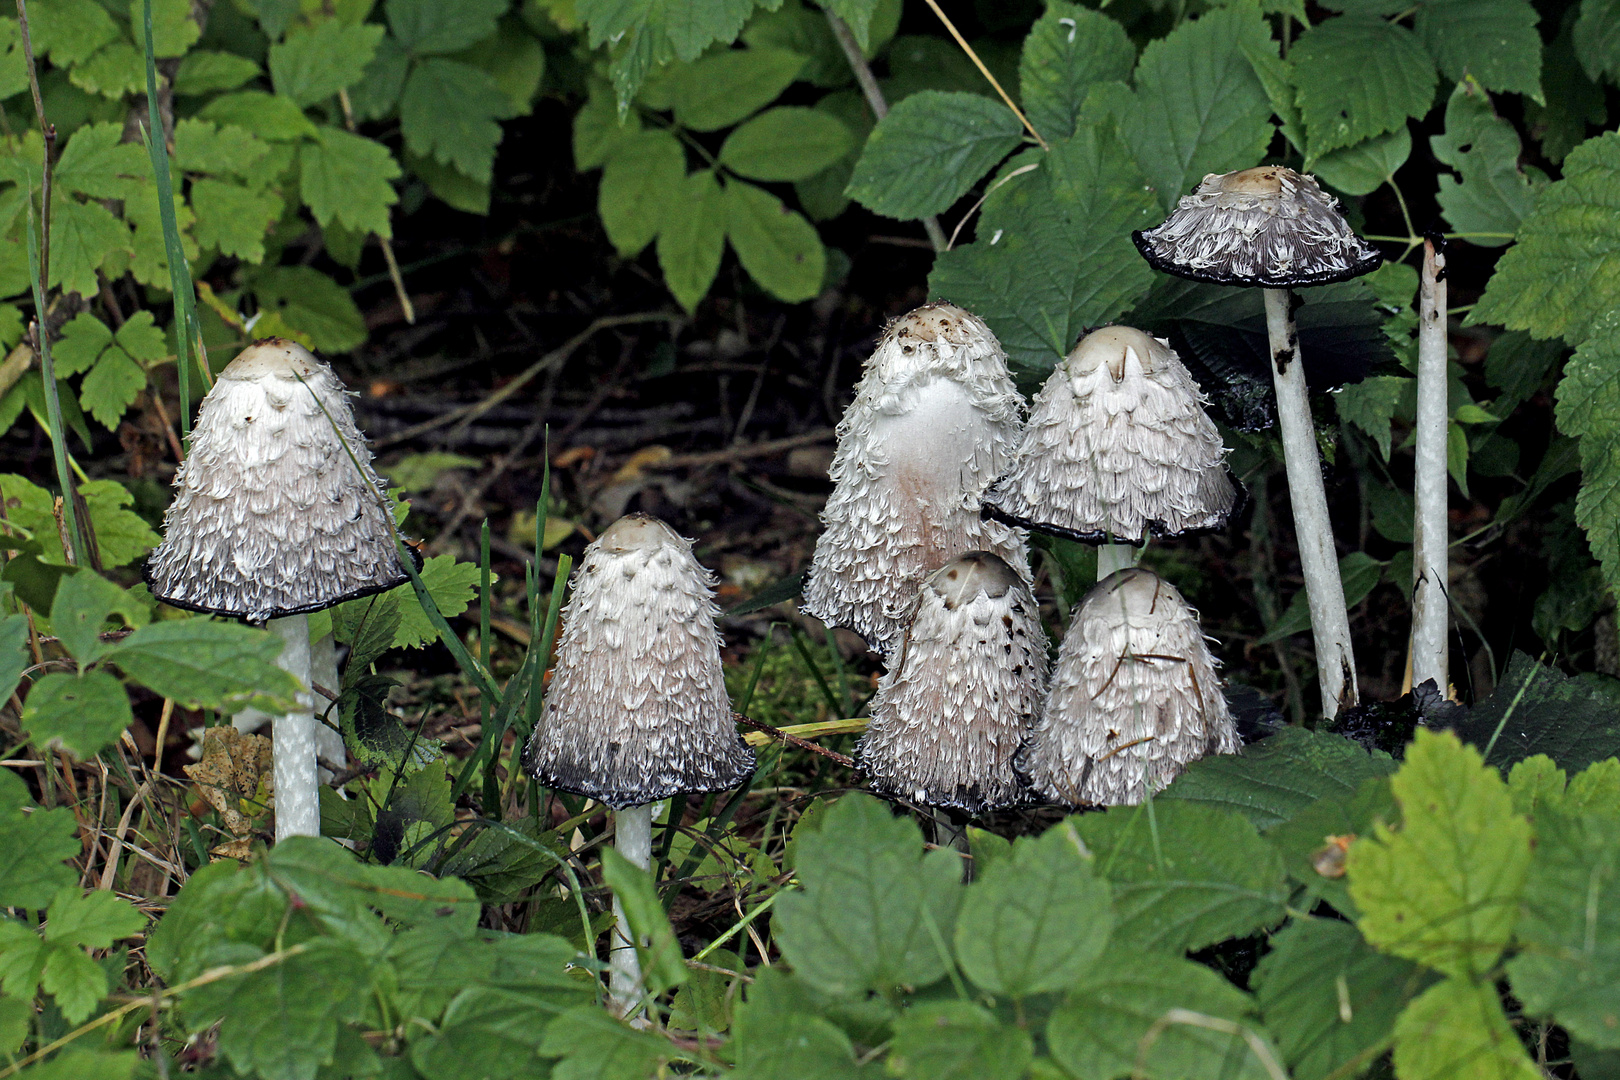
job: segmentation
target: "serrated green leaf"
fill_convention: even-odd
[[[99,289],[96,271],[109,256],[114,253],[133,254],[132,240],[128,227],[98,202],[79,202],[66,194],[52,199],[50,283],[83,295],[96,295]]]
[[[1557,339],[1537,341],[1523,331],[1512,331],[1501,335],[1492,342],[1485,361],[1486,382],[1501,392],[1492,406],[1502,415],[1509,414],[1538,391],[1565,350],[1563,343]]]
[[[248,867],[227,860],[200,866],[168,907],[147,939],[147,957],[154,970],[171,983],[186,981],[212,965],[215,952],[246,946],[261,950],[268,947],[287,918],[288,896],[268,880],[262,862]]]
[[[562,1058],[551,1069],[552,1080],[636,1080],[657,1074],[661,1063],[674,1055],[670,1043],[647,1032],[636,1031],[595,1005],[578,1006],[557,1018],[547,1027],[540,1051],[542,1055]]]
[[[844,157],[854,146],[853,137],[843,123],[826,111],[798,106],[782,106],[770,109],[737,127],[723,143],[719,156],[720,163],[739,175],[761,181],[795,181],[809,178]]]
[[[893,218],[910,219],[936,214],[948,208],[1020,143],[1022,128],[1016,116],[1002,104],[974,94],[924,91],[907,96],[876,126],[867,141],[851,177],[848,193],[873,211]]]
[[[923,1004],[906,1011],[896,1024],[887,1064],[889,1073],[911,1080],[1021,1080],[1033,1057],[1033,1042],[1027,1030],[1000,1022],[989,1011],[968,1001]]]
[[[1412,146],[1409,129],[1403,126],[1395,131],[1330,152],[1315,159],[1313,171],[1317,177],[1332,187],[1348,195],[1366,195],[1392,180],[1395,173],[1409,158]]]
[[[630,862],[615,849],[605,849],[602,854],[602,869],[604,880],[622,906],[636,944],[647,989],[656,995],[685,981],[687,973],[682,953],[649,873]]]
[[[781,896],[775,915],[777,939],[799,978],[826,992],[840,994],[905,985],[922,987],[944,976],[947,967],[941,949],[951,938],[961,891],[959,859],[949,850],[923,854],[921,834],[911,821],[892,817],[884,804],[862,793],[843,796],[827,813],[820,831],[798,838],[797,868],[804,889]],[[936,941],[929,927],[930,920],[941,939]]]
[[[175,124],[173,164],[183,171],[250,178],[257,178],[260,182],[252,186],[263,187],[266,179],[257,167],[269,153],[269,146],[246,129],[233,125],[218,126],[208,120],[184,119]]]
[[[420,577],[442,615],[447,619],[454,619],[466,611],[476,593],[480,572],[476,564],[456,561],[453,555],[445,554],[427,558],[420,570]],[[407,583],[383,595],[397,597],[401,614],[401,621],[393,647],[419,648],[437,640],[438,632],[421,607],[411,585]]]
[[[87,665],[101,657],[109,646],[101,641],[99,636],[112,613],[127,604],[128,598],[124,590],[87,568],[65,578],[58,587],[51,609],[52,626],[62,644],[81,665]]]
[[[1620,12],[1611,4],[1597,0],[1585,0],[1580,6],[1580,14],[1572,29],[1572,39],[1575,53],[1584,69],[1595,83],[1607,75],[1612,82],[1620,73]]]
[[[1373,835],[1359,839],[1350,848],[1346,867],[1351,896],[1362,913],[1357,925],[1370,942],[1385,951],[1458,976],[1482,974],[1492,967],[1509,940],[1530,860],[1530,826],[1515,812],[1502,777],[1484,764],[1478,751],[1461,744],[1455,735],[1419,728],[1403,765],[1390,781],[1404,817],[1399,829],[1380,824]]]
[[[94,0],[53,0],[49,3],[32,5],[29,10],[30,35],[36,56],[47,54],[56,66],[66,68],[89,59],[95,52],[119,37],[119,29],[105,8]]]
[[[19,614],[0,617],[0,700],[9,700],[19,684],[21,676],[33,659],[26,651],[28,639],[27,616]],[[4,829],[4,825],[0,823],[0,834]]]
[[[0,998],[0,1053],[15,1057],[30,1032],[35,1015],[35,1008],[32,1000],[18,997]]]
[[[54,998],[65,1019],[70,1023],[77,1024],[87,1018],[97,1004],[108,993],[107,974],[86,952],[72,946],[46,945],[41,988]]]
[[[284,40],[271,45],[268,55],[269,72],[277,94],[286,96],[301,106],[314,105],[357,83],[362,76],[385,32],[382,26],[375,24],[348,26],[333,19],[320,22],[309,30],[291,34]]]
[[[1611,681],[1597,676],[1568,677],[1516,650],[1491,697],[1479,704],[1454,728],[1463,740],[1485,751],[1487,763],[1500,769],[1539,752],[1547,755],[1563,768],[1574,771],[1620,753],[1620,700]]]
[[[166,291],[173,286],[169,274],[167,252],[156,185],[146,185],[136,196],[124,202],[124,218],[134,229],[134,256],[129,262],[130,271],[138,282]],[[191,207],[176,193],[174,208],[182,249],[188,260],[197,259],[199,252],[191,232],[195,219]],[[109,273],[115,263],[109,259]]]
[[[125,689],[115,677],[103,671],[91,671],[77,676],[58,672],[47,674],[36,681],[28,694],[21,719],[22,726],[41,747],[62,747],[81,760],[87,760],[114,742],[134,719]]]
[[[1073,136],[1088,91],[1097,83],[1127,79],[1135,63],[1135,49],[1122,26],[1106,15],[1064,0],[1055,0],[1035,23],[1023,43],[1020,65],[1020,101],[1032,125],[1048,140]]]
[[[676,122],[694,131],[714,131],[737,123],[776,99],[799,75],[807,63],[804,56],[787,50],[767,47],[742,50],[722,50],[676,69],[673,77],[673,105]]]
[[[182,57],[201,37],[201,28],[197,20],[193,18],[191,0],[150,0],[153,20],[153,54],[157,59]],[[145,0],[129,0],[128,12],[136,51],[144,54],[146,48],[144,14]]]
[[[24,782],[8,769],[0,773],[0,904],[14,908],[43,909],[58,890],[77,881],[78,871],[63,861],[78,856],[82,849],[76,822],[71,809],[64,807],[46,810],[35,807]],[[23,813],[23,807],[31,808],[32,813]]]
[[[406,162],[408,169],[424,182],[432,193],[454,209],[481,215],[488,215],[490,206],[490,184],[475,180],[458,171],[431,158],[420,157],[407,151]]]
[[[1610,584],[1620,580],[1620,439],[1620,348],[1620,318],[1613,313],[1600,317],[1591,334],[1568,361],[1558,389],[1556,415],[1559,429],[1580,442],[1583,481],[1576,504],[1576,519],[1585,532]]]
[[[194,232],[199,245],[255,263],[262,263],[265,257],[264,238],[283,212],[282,198],[273,191],[260,191],[237,183],[209,178],[202,178],[193,182],[190,192],[191,201],[198,216]]]
[[[355,118],[363,120],[379,120],[392,116],[411,66],[411,56],[393,36],[389,35],[381,40],[361,79],[348,91]]]
[[[596,81],[585,103],[573,117],[572,141],[575,169],[582,172],[604,165],[621,144],[642,130],[639,114],[633,111],[620,117],[613,100],[611,89]]]
[[[671,217],[660,230],[657,242],[659,263],[669,290],[687,311],[693,311],[706,294],[718,270],[724,250],[726,227],[724,195],[713,171],[705,170],[688,175],[683,181],[679,200],[685,211]]]
[[[84,90],[110,98],[121,99],[126,95],[136,91],[144,84],[144,56],[127,41],[117,40],[102,48],[88,60],[74,67],[69,74],[70,82]]]
[[[433,0],[385,0],[384,9],[392,34],[404,48],[417,55],[432,55],[459,51],[487,38],[496,31],[497,21],[509,5],[509,0],[460,0],[452,5]]]
[[[1396,1073],[1404,1080],[1534,1080],[1544,1075],[1531,1061],[1519,1038],[1509,1023],[1492,984],[1455,977],[1436,984],[1414,1001],[1396,1022],[1394,1056]]]
[[[1113,922],[1110,886],[1094,874],[1093,860],[1070,821],[1050,828],[1039,840],[1026,837],[1016,841],[1009,855],[995,861],[964,894],[955,934],[956,955],[964,973],[979,987],[993,993],[1020,997],[1065,989],[1079,978],[1105,948]]]
[[[213,98],[197,115],[201,119],[240,126],[264,139],[274,142],[296,141],[317,135],[316,126],[295,103],[288,99],[258,90],[246,90]]]
[[[599,188],[598,208],[606,233],[620,254],[628,257],[640,252],[657,234],[680,189],[685,173],[685,155],[678,140],[666,131],[640,131],[619,141],[606,163]]]
[[[69,1048],[50,1060],[30,1067],[22,1076],[27,1080],[131,1080],[140,1060],[136,1052],[112,1053],[99,1053]]]
[[[475,985],[461,991],[447,1008],[442,1022],[433,1033],[410,1044],[410,1060],[421,1076],[475,1076],[489,1080],[504,1080],[535,1075],[545,1068],[537,1057],[537,1050],[554,1015],[559,1011],[555,1004],[526,995]]]
[[[0,23],[0,95],[11,96],[30,87],[25,55],[21,46],[20,23],[14,18],[4,18]]]
[[[160,542],[160,538],[140,515],[128,509],[135,501],[131,492],[117,481],[103,480],[80,485],[79,490],[88,507],[103,567],[111,569],[128,565],[147,553]],[[44,547],[47,556],[60,557],[60,541],[47,538]]]
[[[58,378],[65,378],[89,370],[113,339],[112,331],[100,320],[88,312],[82,312],[62,327],[60,339],[51,347]]]
[[[143,626],[108,650],[106,656],[133,679],[186,708],[212,708],[231,713],[249,705],[268,712],[283,711],[292,704],[298,691],[296,680],[274,664],[282,643],[272,634],[242,625],[199,618],[163,621]]]
[[[79,395],[81,408],[110,431],[116,431],[123,416],[147,385],[147,373],[121,349],[113,347],[104,352],[96,365],[81,381]]]
[[[134,935],[145,928],[147,921],[145,916],[126,900],[105,891],[86,891],[70,886],[59,891],[52,900],[43,932],[44,939],[48,942],[95,949],[108,949],[114,941]]]
[[[206,50],[191,51],[182,61],[174,78],[174,93],[183,96],[197,96],[236,89],[261,74],[259,65],[249,58],[229,52]]]
[[[1294,71],[1296,98],[1308,133],[1308,167],[1317,156],[1400,127],[1408,117],[1420,118],[1430,110],[1437,79],[1434,64],[1416,36],[1404,27],[1376,18],[1349,15],[1320,22],[1298,38],[1288,55]]]
[[[1036,170],[1001,183],[986,200],[973,242],[937,256],[928,291],[970,309],[988,322],[1013,362],[1035,372],[1047,371],[1068,352],[1084,328],[1109,322],[1146,293],[1154,278],[1151,270],[1134,252],[1130,231],[1153,225],[1158,206],[1127,151],[1110,131],[1086,128],[1041,156],[1031,153],[1014,158],[1009,167],[1037,164]]]
[[[390,182],[401,175],[400,168],[384,145],[328,125],[319,129],[314,141],[299,147],[300,188],[303,199],[322,226],[336,220],[352,230],[392,237],[389,208],[399,199]]]
[[[472,936],[479,916],[479,903],[468,884],[454,879],[436,879],[403,866],[384,866],[359,863],[353,853],[327,838],[295,837],[277,843],[270,856],[267,871],[271,880],[279,887],[297,896],[328,929],[357,944],[381,946],[392,940],[395,932],[378,918],[379,914],[400,926],[431,926],[446,934]]]
[[[804,983],[776,968],[760,968],[734,1016],[731,1042],[740,1074],[750,1080],[846,1080],[856,1074],[855,1054],[848,1036],[819,1013],[825,1004]]]
[[[311,267],[299,266],[280,266],[261,271],[252,278],[251,286],[261,310],[275,311],[290,326],[309,335],[318,351],[345,352],[364,342],[367,335],[364,319],[349,292],[330,278]]]
[[[1353,608],[1367,598],[1383,579],[1389,564],[1359,551],[1352,551],[1339,560],[1339,574],[1347,608]],[[1290,599],[1289,605],[1274,625],[1270,626],[1260,640],[1261,644],[1270,644],[1309,630],[1311,625],[1307,591],[1302,588]]]
[[[610,74],[621,110],[627,109],[651,69],[675,59],[690,63],[713,43],[733,41],[754,9],[756,0],[715,0],[697,5],[681,0],[577,0],[576,16],[587,25],[589,46],[593,49],[612,42]]]
[[[512,105],[489,74],[470,65],[436,57],[418,63],[405,83],[399,106],[401,122],[407,145],[414,152],[452,166],[475,180],[488,183],[491,179],[496,148],[503,134],[498,121],[513,114]],[[444,108],[448,101],[456,102],[456,108]]]
[[[1446,133],[1429,139],[1436,158],[1456,171],[1457,177],[1441,174],[1437,198],[1449,224],[1482,248],[1505,246],[1534,206],[1536,193],[1546,180],[1537,170],[1528,175],[1518,165],[1522,145],[1511,123],[1497,117],[1484,90],[1470,78],[1458,84],[1446,107]]]
[[[1470,75],[1490,91],[1522,93],[1541,102],[1542,41],[1535,27],[1540,17],[1529,0],[1427,0],[1417,8],[1414,29],[1446,78],[1457,82]]]
[[[779,299],[790,303],[811,299],[820,293],[825,274],[826,252],[814,227],[802,215],[788,208],[772,194],[752,184],[734,180],[727,183],[724,194],[728,238],[743,267],[758,284]]]
[[[1332,397],[1341,422],[1353,424],[1369,435],[1378,446],[1383,457],[1387,462],[1392,446],[1391,424],[1404,397],[1414,383],[1413,378],[1402,376],[1370,376],[1343,388]]]

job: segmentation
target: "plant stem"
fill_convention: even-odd
[[[634,940],[620,899],[616,894],[613,901],[615,927],[610,940],[609,963],[609,988],[611,1001],[621,1016],[630,1020],[630,1011],[640,999],[642,975]],[[626,859],[643,870],[651,869],[651,829],[652,805],[646,804],[617,811],[615,815],[615,847]]]
[[[269,620],[266,628],[282,638],[283,647],[276,664],[294,676],[300,684],[299,710],[272,718],[273,769],[275,786],[275,829],[277,843],[291,836],[320,836],[315,720],[311,708],[311,658],[308,617],[301,614]]]
[[[1130,544],[1105,543],[1097,546],[1097,581],[1101,581],[1118,571],[1133,567],[1137,564],[1138,550]]]
[[[1448,433],[1447,334],[1445,256],[1432,239],[1425,242],[1420,291],[1417,392],[1413,581],[1412,675],[1414,686],[1431,679],[1442,695],[1447,693],[1449,680],[1448,647],[1448,586],[1449,544],[1447,454]]]
[[[1263,289],[1279,424],[1297,542],[1311,616],[1324,718],[1332,719],[1342,707],[1356,704],[1359,700],[1352,643],[1305,379],[1291,308],[1291,292],[1285,289]]]

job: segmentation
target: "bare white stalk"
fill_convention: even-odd
[[[1109,543],[1097,545],[1097,580],[1102,581],[1117,571],[1133,567],[1137,564],[1138,549],[1130,545]]]
[[[1356,704],[1359,696],[1350,630],[1305,379],[1291,310],[1289,289],[1263,289],[1266,318],[1281,437],[1293,517],[1312,624],[1324,717],[1332,719],[1341,708]]]
[[[615,894],[613,901],[615,925],[610,941],[609,962],[609,988],[611,1000],[617,1011],[628,1019],[642,996],[642,973],[633,937],[620,898]],[[615,845],[620,854],[644,871],[651,868],[651,831],[653,803],[618,810],[615,815]]]
[[[311,708],[311,659],[308,618],[301,614],[268,621],[266,628],[280,637],[284,643],[277,665],[297,678],[300,687],[298,711],[273,717],[272,737],[277,843],[291,836],[320,836],[315,721]]]
[[[322,695],[313,691],[314,686],[318,685],[336,691],[339,681],[334,638],[329,634],[311,644],[311,683],[313,710],[317,715],[325,712],[331,702]],[[317,719],[315,723],[316,757],[340,766],[346,764],[346,748],[341,733],[325,725]],[[233,727],[244,733],[256,733],[273,720],[273,716],[256,709],[248,708],[240,711],[232,717]],[[322,785],[333,780],[333,773],[324,767],[319,769],[318,776]]]
[[[1432,680],[1442,695],[1448,691],[1448,656],[1449,616],[1447,591],[1449,558],[1448,471],[1447,289],[1444,254],[1427,239],[1421,280],[1418,352],[1413,577],[1412,684]]]

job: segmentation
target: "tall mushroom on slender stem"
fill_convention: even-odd
[[[936,301],[891,322],[866,366],[854,400],[839,423],[838,445],[830,472],[836,486],[821,515],[824,526],[804,589],[803,609],[831,626],[848,626],[885,655],[898,643],[905,614],[923,578],[965,550],[990,550],[1028,579],[1028,557],[1022,535],[1003,523],[981,520],[979,500],[985,486],[1010,466],[1019,435],[1022,404],[998,341],[981,319],[949,303]]]
[[[626,859],[645,870],[650,867],[652,805],[676,794],[723,790],[743,784],[755,767],[755,756],[738,735],[723,677],[713,576],[698,563],[689,544],[658,518],[633,513],[616,521],[585,549],[572,581],[572,594],[564,610],[554,673],[540,720],[524,752],[523,766],[541,785],[599,800],[615,811],[615,845]],[[621,903],[614,898],[617,927],[609,952],[610,994],[621,1012],[632,1013],[640,996],[641,968]]]
[[[1444,252],[1433,238],[1425,239],[1419,314],[1413,569],[1414,581],[1412,647],[1412,681],[1414,686],[1431,679],[1442,698],[1447,695],[1449,684],[1448,656],[1449,600],[1447,595],[1449,558],[1448,473],[1447,292]]]
[[[1184,197],[1162,226],[1132,235],[1140,252],[1157,270],[1219,285],[1262,287],[1279,424],[1299,551],[1312,622],[1323,711],[1328,719],[1359,700],[1354,655],[1304,373],[1292,311],[1292,288],[1341,281],[1370,272],[1382,262],[1382,255],[1354,233],[1337,209],[1338,201],[1322,191],[1313,177],[1279,166],[1265,166],[1222,175],[1207,175],[1193,194]]]
[[[308,613],[397,586],[408,579],[396,555],[394,526],[378,497],[380,486],[342,384],[329,367],[295,342],[274,338],[254,343],[225,367],[201,404],[189,454],[175,475],[176,495],[165,516],[164,539],[146,563],[145,575],[155,598],[172,606],[264,624],[284,640],[278,663],[304,687],[300,711],[272,718],[277,837],[320,834],[316,721],[313,714]]]
[[[1222,528],[1239,499],[1224,464],[1226,452],[1218,431],[1205,413],[1205,398],[1168,343],[1127,326],[1106,326],[1087,335],[1054,370],[1036,397],[1014,467],[993,484],[982,500],[987,513],[1003,521],[1098,546],[1098,580],[1134,563],[1135,551],[1151,534],[1169,539]]]

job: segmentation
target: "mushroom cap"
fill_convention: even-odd
[[[1382,263],[1382,253],[1355,234],[1338,210],[1339,201],[1322,190],[1313,176],[1275,165],[1206,176],[1193,193],[1180,199],[1174,212],[1158,228],[1132,233],[1138,250],[1153,267],[1169,274],[1216,284],[1280,288],[1326,284],[1370,273]]]
[[[145,576],[156,598],[173,606],[256,622],[321,609],[396,586],[408,579],[396,555],[394,523],[380,501],[383,486],[370,465],[371,455],[353,417],[346,390],[331,368],[295,342],[274,337],[253,343],[222,370],[200,407],[189,453],[175,475],[175,497],[165,516],[164,539],[146,562]]]
[[[993,552],[975,551],[962,555],[930,575],[920,588],[896,663],[882,678],[871,708],[871,722],[856,754],[875,792],[921,804],[952,808],[972,814],[1028,803],[1031,799],[1012,764],[1039,713],[1047,669],[1046,640],[1029,587],[1015,569]]]
[[[1088,334],[1053,372],[1036,397],[1016,463],[983,497],[986,511],[1004,521],[1085,542],[1142,543],[1148,534],[1175,537],[1222,528],[1239,499],[1224,465],[1225,451],[1219,433],[1204,411],[1208,401],[1167,343],[1128,326],[1108,326]]]
[[[1060,649],[1044,711],[1017,763],[1033,789],[1048,800],[1062,804],[1133,805],[1169,784],[1189,763],[1211,753],[1236,753],[1240,743],[1216,674],[1216,665],[1194,612],[1174,587],[1147,569],[1133,568],[1115,572],[1092,589],[1078,606]]]
[[[540,721],[524,753],[524,768],[546,787],[594,798],[615,809],[655,802],[675,794],[721,790],[737,786],[754,770],[755,756],[738,735],[723,677],[713,577],[694,557],[690,544],[660,520],[642,513],[620,518],[587,547],[572,580],[572,594],[564,610],[556,663]]]
[[[964,550],[991,549],[1027,577],[1028,557],[1022,533],[1004,524],[979,517],[979,497],[986,485],[1010,466],[1019,436],[1022,404],[999,343],[982,320],[949,303],[927,304],[890,323],[864,369],[855,397],[838,426],[838,445],[829,474],[836,486],[820,516],[824,526],[804,588],[802,609],[831,626],[849,626],[878,651],[888,654],[900,637],[903,619],[924,577]]]

